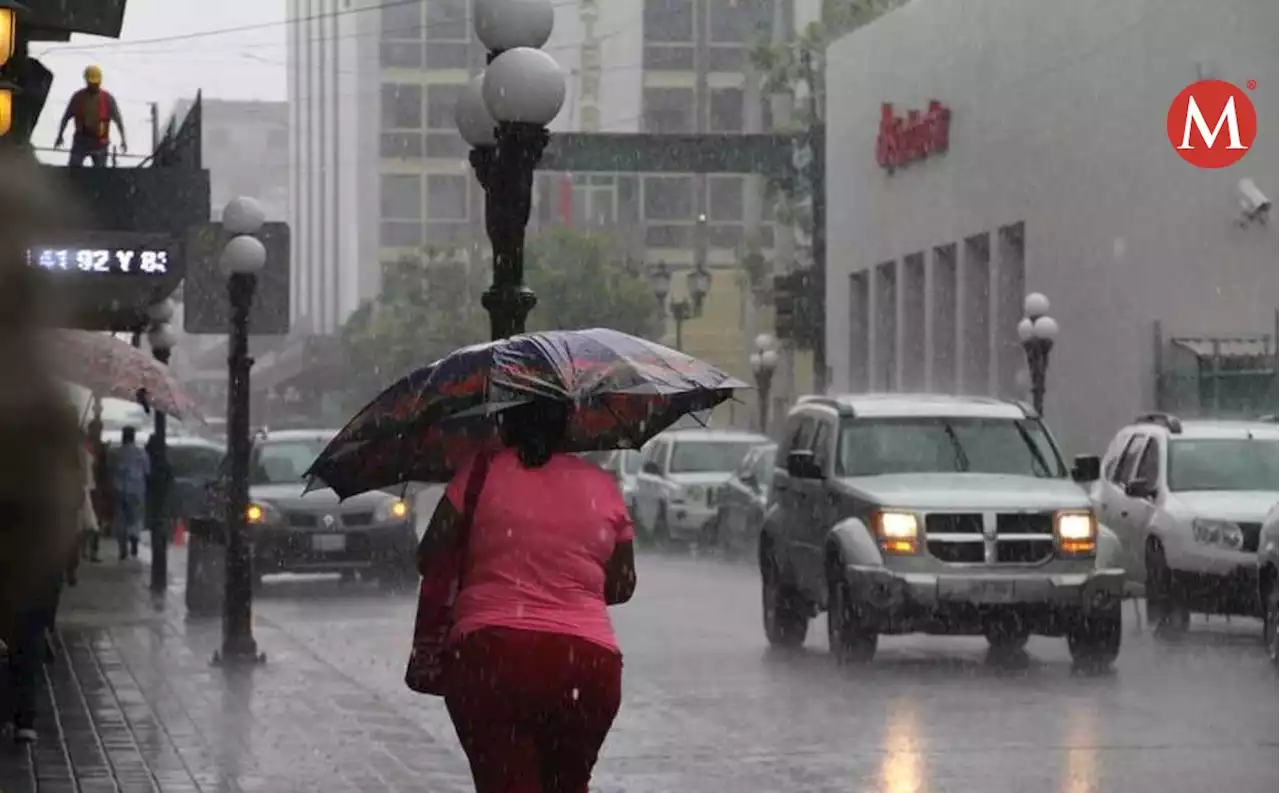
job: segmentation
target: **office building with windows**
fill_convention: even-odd
[[[1066,4],[1049,0],[993,0],[978,11],[962,0],[916,0],[834,43],[829,49],[827,341],[836,389],[961,392],[1026,398],[1026,362],[1017,331],[1026,292],[1045,293],[1061,330],[1049,359],[1047,416],[1069,452],[1100,453],[1113,432],[1143,410],[1240,415],[1275,401],[1277,234],[1241,210],[1240,179],[1250,179],[1273,201],[1277,194],[1276,105],[1256,93],[1257,137],[1251,150],[1230,168],[1200,169],[1182,159],[1167,137],[1166,120],[1178,92],[1203,78],[1275,86],[1277,5],[1250,0],[1152,5],[1144,0]],[[1211,126],[1224,108],[1205,109]]]
[[[462,87],[485,66],[485,50],[474,36],[468,0],[373,4],[370,0],[290,0],[290,16],[304,20],[290,27],[289,82],[293,146],[292,219],[294,229],[296,309],[318,332],[333,333],[361,301],[377,294],[379,263],[421,254],[424,247],[457,247],[484,254],[483,196],[469,166],[467,147],[455,128],[453,110]],[[567,74],[567,101],[552,131],[688,133],[770,130],[774,122],[767,103],[749,112],[744,74],[751,45],[777,28],[785,39],[816,8],[817,0],[557,0],[554,33],[545,47]],[[676,272],[673,298],[686,288],[681,272],[703,263],[714,273],[705,315],[687,323],[685,335],[693,352],[724,362],[744,374],[746,347],[756,330],[742,327],[746,301],[737,268],[751,204],[743,174],[543,173],[537,175],[531,231],[563,224],[612,237],[621,255],[639,263],[667,262]],[[770,213],[765,211],[759,232],[768,257],[776,237]]]

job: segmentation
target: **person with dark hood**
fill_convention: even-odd
[[[126,425],[121,432],[121,443],[112,460],[113,490],[115,509],[113,524],[119,544],[119,560],[137,557],[140,538],[145,518],[145,503],[148,479],[151,475],[150,456],[136,443],[136,427]]]
[[[451,481],[424,537],[424,555],[442,543],[457,543],[473,465],[488,465],[466,523],[465,562],[449,640],[452,650],[444,674],[446,706],[470,765],[478,793],[538,790],[548,793],[586,793],[595,762],[621,704],[622,660],[607,608],[630,600],[636,585],[632,524],[615,480],[593,463],[562,451],[569,419],[568,405],[547,400],[507,409],[498,415],[503,450],[467,464]]]
[[[6,374],[0,380],[0,459],[6,461],[0,468],[0,636],[8,649],[7,703],[15,739],[34,741],[37,694],[46,647],[44,640],[54,609],[65,563],[78,538],[84,481],[80,453],[82,437],[78,412],[71,402],[65,385],[49,370],[50,353],[43,341],[46,329],[62,325],[65,315],[46,274],[28,263],[27,250],[34,236],[55,233],[65,222],[72,202],[21,147],[0,148],[0,222],[0,366]]]

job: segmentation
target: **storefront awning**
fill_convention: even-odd
[[[1201,359],[1232,359],[1265,357],[1275,355],[1275,348],[1273,338],[1266,336],[1259,337],[1223,338],[1195,338],[1187,337],[1170,339],[1172,344],[1189,352]]]

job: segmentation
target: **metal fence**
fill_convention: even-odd
[[[1157,321],[1155,331],[1155,392],[1157,409],[1188,417],[1213,418],[1254,418],[1278,412],[1277,350],[1275,334],[1229,336],[1165,336]]]

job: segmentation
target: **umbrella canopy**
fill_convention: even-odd
[[[133,401],[144,395],[149,406],[181,419],[203,420],[197,404],[166,368],[147,351],[135,347],[108,334],[66,330],[50,333],[46,340],[50,358],[59,377],[87,389],[98,396]]]
[[[572,406],[565,452],[637,447],[689,413],[707,410],[732,397],[734,391],[749,386],[705,362],[650,341],[609,329],[533,333],[462,349],[399,380],[352,418],[307,473],[343,496],[410,481],[447,481],[455,469],[479,451],[498,447],[494,413],[538,399],[558,400]]]

